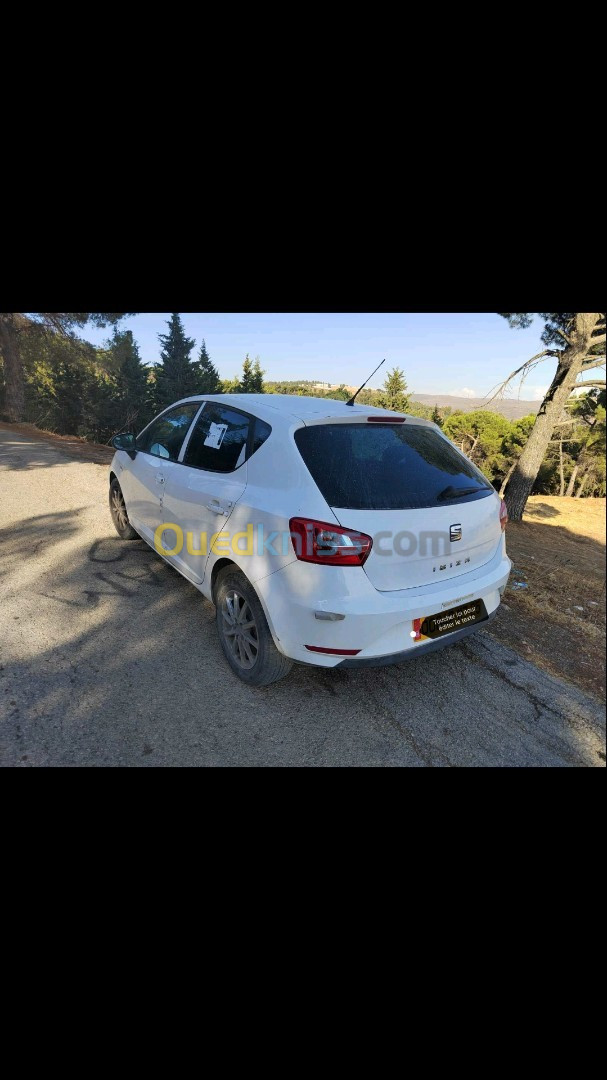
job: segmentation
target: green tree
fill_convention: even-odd
[[[260,362],[260,358],[256,357],[253,367],[252,374],[252,384],[253,388],[251,392],[258,393],[265,393],[265,389],[263,379],[263,375],[266,373],[261,369]]]
[[[243,365],[242,374],[239,385],[239,392],[244,393],[249,393],[253,392],[253,386],[254,378],[252,362],[247,352]]]
[[[199,373],[198,388],[198,392],[202,394],[216,394],[221,392],[221,380],[217,369],[209,357],[204,339],[203,339],[197,364]]]
[[[153,411],[148,367],[141,361],[138,346],[134,340],[132,330],[121,331],[115,330],[113,337],[109,343],[109,350],[113,362],[116,384],[115,412],[114,417],[116,430],[121,429],[134,431],[143,429],[151,418]]]
[[[59,434],[81,434],[81,427],[85,412],[85,403],[89,395],[89,380],[81,367],[66,361],[60,361],[56,374],[54,387],[56,403],[54,422]]]
[[[510,422],[510,430],[503,440],[502,451],[507,464],[506,470],[501,478],[501,482],[498,494],[503,498],[506,487],[535,422],[535,415],[531,414],[518,420]]]
[[[0,353],[3,359],[4,381],[5,415],[10,422],[18,422],[23,420],[25,412],[25,378],[22,354],[22,343],[35,335],[51,334],[66,338],[75,338],[76,328],[84,328],[89,322],[98,327],[113,326],[128,314],[135,313],[33,313],[0,313]]]
[[[155,373],[155,395],[157,408],[162,409],[180,399],[198,394],[200,378],[196,363],[191,360],[191,353],[195,344],[194,339],[187,338],[179,313],[173,313],[168,323],[168,334],[158,334],[161,345],[161,364],[157,366]]]
[[[352,395],[352,392],[346,388],[344,384],[342,384],[334,390],[324,392],[323,396],[327,398],[344,401],[348,401]],[[356,402],[361,404],[359,395]]]
[[[375,406],[378,404],[378,391],[367,387],[360,391],[356,399],[356,404]]]
[[[395,367],[387,376],[380,393],[378,403],[383,408],[394,411],[403,412],[407,412],[409,408],[409,397],[406,392],[407,390],[407,383],[402,370]]]
[[[549,356],[557,361],[556,371],[541,406],[531,433],[508,482],[505,495],[510,521],[521,520],[527,500],[532,491],[540,468],[548,450],[555,426],[559,422],[571,394],[578,385],[578,378],[588,371],[603,365],[605,361],[605,313],[538,313],[544,322],[542,341],[547,347],[524,363],[503,382],[494,396],[501,392],[515,376],[520,375],[522,380],[532,368]],[[514,328],[529,327],[535,313],[501,313]],[[584,379],[586,386],[605,387],[605,379]]]
[[[595,389],[569,400],[567,410],[571,427],[567,437],[569,455],[570,471],[566,495],[579,497],[583,494],[590,495],[604,495],[606,435],[605,391]]]
[[[407,412],[411,415],[430,420],[432,419],[432,409],[427,404],[410,399],[407,408]]]
[[[240,382],[237,376],[236,376],[231,379],[225,379],[221,380],[221,393],[227,394],[238,393],[240,392]]]
[[[507,419],[497,414],[482,410],[478,410],[469,413],[457,412],[450,415],[444,422],[443,431],[452,441],[456,443],[464,454],[479,467],[492,483],[506,468],[506,459],[503,451],[504,441],[509,434],[511,425]]]
[[[20,344],[20,354],[25,380],[25,419],[43,428],[63,434],[72,434],[104,442],[117,430],[118,422],[116,416],[118,397],[116,382],[116,365],[108,349],[98,349],[79,339],[41,330],[35,333],[23,335]]]
[[[567,411],[571,417],[582,422],[592,429],[597,424],[605,424],[605,409],[607,402],[607,395],[604,389],[593,389],[572,398],[567,402]]]
[[[431,420],[440,427],[443,428],[443,418],[437,404],[436,403],[432,412]]]
[[[122,424],[120,418],[122,414],[117,387],[116,378],[101,367],[98,366],[87,380],[83,396],[82,411],[78,433],[86,438],[99,443],[105,443],[122,428],[126,428],[127,424]],[[60,397],[62,391],[58,388]]]
[[[56,393],[56,387],[61,366],[64,362],[73,367],[88,365],[94,353],[92,346],[66,338],[60,335],[42,331],[34,333],[23,334],[19,342],[20,360],[23,369],[24,385],[24,407],[23,418],[48,430],[56,431],[60,429],[60,409]]]
[[[298,380],[294,381],[284,380],[278,381],[269,381],[264,383],[264,393],[285,394],[303,396],[310,396],[314,393],[311,388],[313,383],[308,380]]]
[[[250,394],[251,393],[264,393],[263,376],[264,372],[260,368],[259,356],[256,359],[254,364],[247,353],[243,365],[242,375],[239,381],[237,390],[235,392]]]

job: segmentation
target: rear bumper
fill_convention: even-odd
[[[297,662],[320,667],[350,667],[393,663],[449,645],[485,623],[477,623],[431,642],[411,640],[413,620],[445,611],[474,599],[482,599],[489,617],[496,611],[511,568],[502,539],[493,558],[482,568],[446,582],[389,593],[378,592],[371,584],[362,568],[322,566],[296,561],[254,584],[262,604],[276,645],[280,652]],[[344,657],[338,654],[311,652],[305,646],[327,649],[357,650],[357,655]]]
[[[488,615],[486,619],[440,638],[397,653],[381,656],[362,658],[346,658],[335,666],[342,668],[355,668],[387,666],[418,658],[418,657],[447,647],[467,637],[493,620],[497,613],[497,609]]]

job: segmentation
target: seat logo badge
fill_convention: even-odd
[[[462,534],[462,529],[461,524],[452,524],[450,527],[450,541],[453,542],[461,540]]]

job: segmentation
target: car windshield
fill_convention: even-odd
[[[469,502],[489,496],[494,490],[482,473],[445,438],[432,428],[413,424],[373,424],[356,423],[311,425],[295,432],[295,442],[308,469],[328,504],[334,507],[356,509],[399,509],[432,507],[465,501]]]

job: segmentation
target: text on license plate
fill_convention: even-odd
[[[415,634],[414,640],[434,639],[461,629],[484,620],[488,618],[484,602],[479,599],[449,610],[414,620],[413,627]]]

